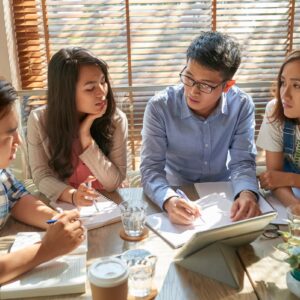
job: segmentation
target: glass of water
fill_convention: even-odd
[[[297,204],[287,207],[287,213],[289,230],[291,235],[291,238],[294,239],[299,242],[300,238],[300,204]]]
[[[119,205],[123,227],[126,234],[131,237],[137,237],[142,235],[145,227],[146,213],[147,203],[142,201],[124,201],[119,204]]]
[[[154,277],[156,261],[157,261],[157,256],[153,255],[148,251],[143,249],[134,249],[126,251],[122,256],[122,259],[127,263],[129,270],[128,284],[129,288],[129,294],[136,297],[143,297],[147,296],[151,293],[152,287],[152,282]]]

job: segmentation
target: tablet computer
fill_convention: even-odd
[[[251,218],[235,222],[222,227],[215,228],[208,230],[199,232],[195,232],[189,240],[179,249],[174,258],[175,261],[182,260],[191,255],[213,243],[218,241],[227,244],[231,246],[237,247],[250,242],[256,239],[263,231],[266,226],[277,216],[277,212],[268,212],[256,217]]]

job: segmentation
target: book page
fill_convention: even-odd
[[[1,286],[0,294],[2,299],[6,299],[15,298],[22,299],[26,297],[31,297],[77,293],[85,292],[86,272],[86,257],[85,253],[80,255],[67,255],[40,265],[28,272],[22,275],[16,280],[10,283]]]
[[[215,182],[199,183],[195,183],[194,185],[197,192],[200,197],[203,197],[207,195],[212,193],[216,193],[220,195],[225,197],[227,200],[231,201],[231,206],[233,202],[233,191],[231,182],[227,181],[229,182]],[[262,195],[259,195],[259,200],[258,202],[262,213],[266,213],[274,211],[274,209]]]
[[[78,207],[83,224],[87,229],[91,229],[99,227],[116,222],[121,221],[121,215],[120,210],[117,204],[105,197],[104,195],[100,194],[94,204],[90,206],[86,206]],[[64,210],[69,210],[77,208],[70,203],[59,201],[55,202],[50,202],[50,205],[55,209],[60,208]]]
[[[32,245],[41,241],[45,233],[46,232],[19,232],[17,234],[14,242],[10,249],[10,252],[14,252],[18,250],[22,249],[28,246]],[[75,249],[71,252],[68,254],[80,254],[87,253],[88,248],[87,243],[87,236],[86,236],[85,240]]]

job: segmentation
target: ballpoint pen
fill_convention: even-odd
[[[177,189],[176,192],[179,196],[183,198],[186,202],[190,202],[191,201],[183,191],[179,189]],[[201,216],[198,217],[201,219],[204,224],[205,222]]]
[[[93,204],[97,212],[101,212],[100,211],[98,207],[95,199],[91,200],[93,201]],[[86,182],[86,186],[90,189],[92,188],[92,184],[91,181],[87,181],[89,182]]]

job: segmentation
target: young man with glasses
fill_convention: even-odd
[[[187,51],[187,62],[180,74],[180,79],[182,84],[168,88],[151,99],[148,103],[145,111],[142,134],[141,170],[143,187],[146,194],[158,205],[167,212],[171,221],[178,224],[191,224],[201,213],[196,205],[185,200],[173,190],[170,186],[179,186],[187,183],[224,181],[231,180],[235,197],[231,210],[231,219],[235,221],[259,215],[260,211],[257,201],[258,189],[255,170],[255,158],[256,150],[254,142],[254,130],[255,126],[254,105],[251,97],[235,86],[232,79],[240,64],[240,52],[239,45],[230,37],[218,32],[204,32],[192,42]]]

